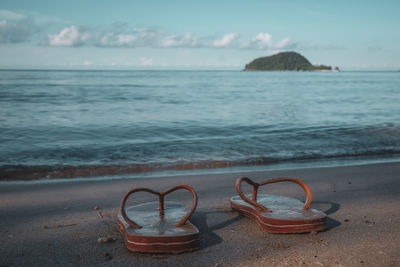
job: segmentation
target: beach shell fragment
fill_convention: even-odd
[[[98,238],[97,242],[100,243],[108,243],[116,241],[116,237],[112,236],[108,236],[106,237],[102,237]]]

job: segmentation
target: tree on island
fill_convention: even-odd
[[[315,71],[322,70],[331,71],[333,67],[325,65],[313,65],[304,57],[298,53],[294,52],[283,52],[270,56],[257,58],[245,66],[245,71],[261,70],[262,71],[280,71],[284,70],[301,71]]]

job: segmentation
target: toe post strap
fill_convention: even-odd
[[[269,209],[257,202],[257,198],[258,188],[261,186],[268,184],[280,182],[292,182],[297,184],[301,186],[305,192],[306,196],[306,201],[304,207],[303,205],[303,210],[308,210],[312,202],[312,195],[311,191],[307,185],[302,181],[298,179],[294,178],[275,178],[263,181],[258,183],[246,177],[241,177],[236,182],[236,188],[237,192],[242,199],[246,202],[256,207],[257,207],[266,212],[272,212]],[[247,198],[243,192],[242,193],[241,186],[242,182],[245,182],[253,187],[252,194],[252,199]]]

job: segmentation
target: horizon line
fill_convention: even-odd
[[[108,66],[104,65],[94,66],[82,66],[78,65],[66,66],[53,65],[43,66],[24,65],[20,66],[0,66],[0,71],[66,71],[64,70],[73,71],[129,71],[164,70],[203,70],[207,71],[218,70],[232,70],[243,71],[244,68],[239,67],[235,66]],[[400,72],[400,68],[371,67],[365,68],[357,67],[352,68],[339,68],[341,72]],[[275,72],[273,71],[255,71],[258,72]],[[290,72],[288,71],[274,71],[277,72]],[[289,71],[292,72],[302,72],[300,71]]]

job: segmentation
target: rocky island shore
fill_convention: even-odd
[[[255,59],[248,64],[245,65],[244,71],[339,71],[338,67],[333,68],[327,65],[312,65],[305,57],[298,53],[294,52],[282,52],[271,56],[263,57]]]

